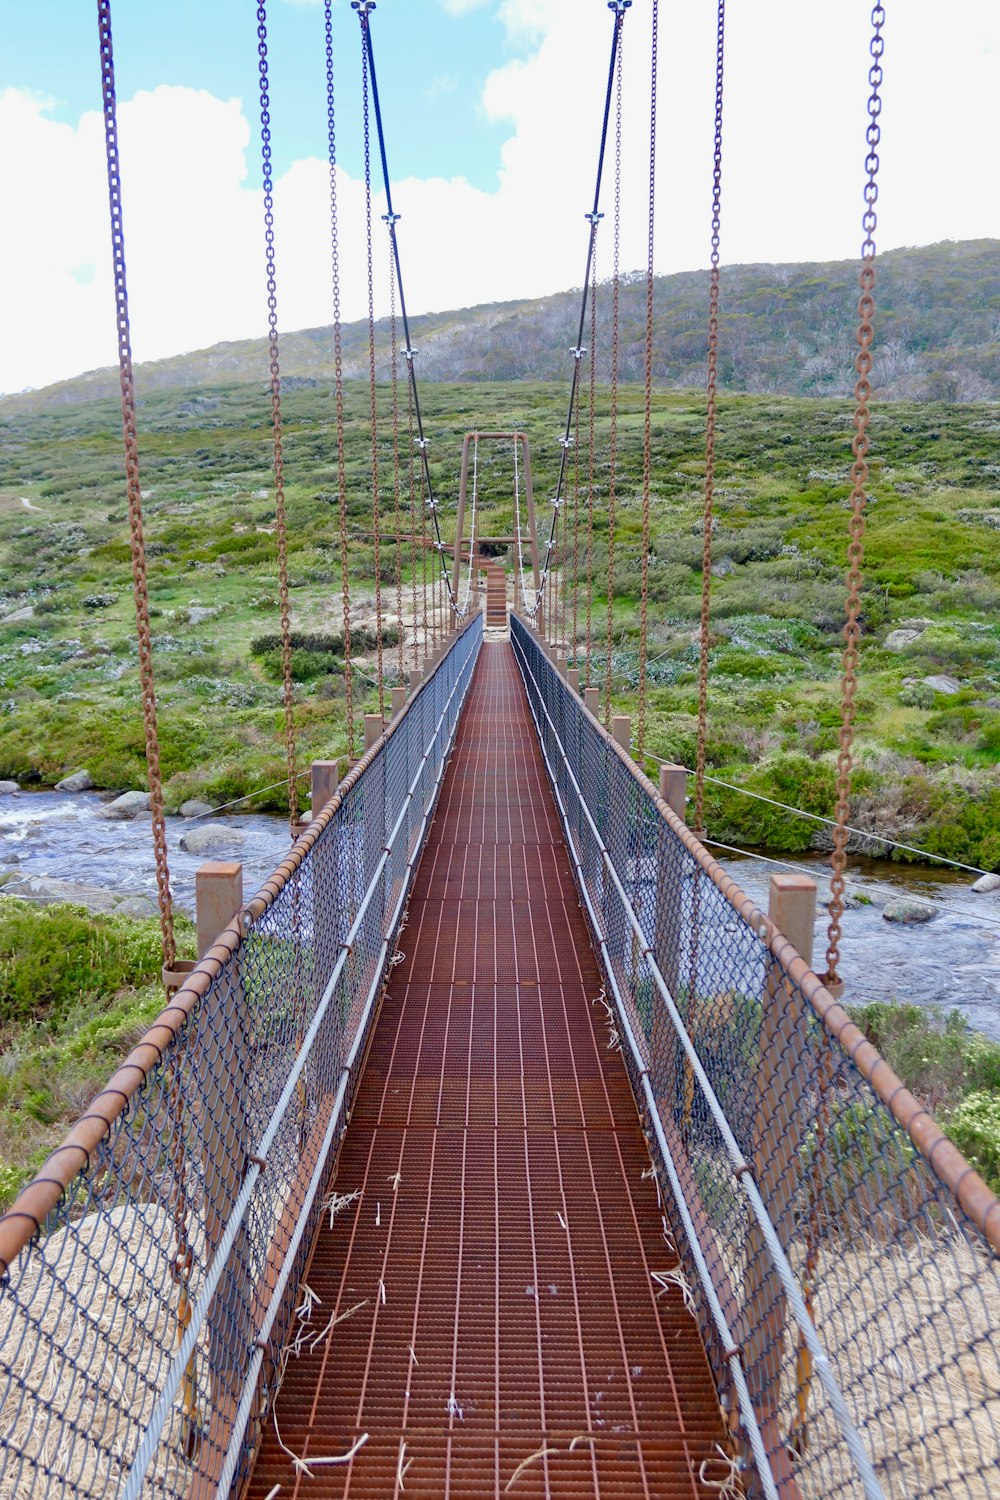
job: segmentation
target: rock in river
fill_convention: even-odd
[[[980,893],[988,893],[1000,890],[1000,875],[991,873],[984,875],[974,883],[971,888],[973,892]]]
[[[919,925],[933,920],[938,914],[936,909],[922,902],[903,897],[892,901],[883,909],[883,919],[900,925]]]
[[[208,854],[221,850],[231,850],[245,843],[245,837],[240,830],[221,824],[208,823],[185,831],[179,839],[180,848],[186,852],[194,854]]]
[[[108,820],[119,821],[131,820],[141,813],[149,810],[150,802],[149,793],[134,791],[125,793],[114,801],[100,808],[97,816]]]
[[[133,917],[145,917],[156,913],[156,906],[144,896],[41,875],[21,875],[15,872],[12,877],[3,881],[3,895],[15,896],[37,905],[70,903],[83,906],[93,913],[111,913]]]
[[[4,795],[16,793],[20,790],[19,784],[15,781],[11,780],[0,781],[0,795]]]
[[[79,769],[56,784],[55,788],[56,792],[73,793],[80,793],[93,789],[94,783],[89,773],[84,769]]]
[[[190,799],[181,805],[179,811],[183,818],[197,818],[208,816],[215,811],[214,807],[206,802],[196,799]]]

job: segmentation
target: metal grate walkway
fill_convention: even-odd
[[[339,1162],[336,1191],[360,1196],[322,1230],[306,1281],[318,1299],[309,1328],[320,1330],[334,1314],[342,1320],[318,1346],[290,1359],[275,1413],[282,1440],[311,1467],[312,1479],[295,1470],[270,1421],[248,1494],[263,1500],[280,1484],[280,1498],[496,1497],[642,1497],[657,1500],[718,1494],[719,1464],[708,1471],[714,1490],[697,1479],[724,1433],[705,1353],[676,1286],[663,1291],[653,1277],[677,1263],[665,1240],[647,1151],[621,1057],[609,1048],[599,977],[517,668],[508,643],[484,644],[400,942],[405,958],[392,973]],[[347,1465],[324,1465],[367,1433],[369,1439]]]

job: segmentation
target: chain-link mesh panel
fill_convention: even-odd
[[[96,1127],[94,1146],[64,1146],[0,1224],[5,1273],[0,1284],[0,1500],[48,1497],[206,1496],[225,1493],[244,1476],[278,1378],[279,1362],[364,1052],[365,1038],[395,942],[409,886],[483,635],[477,615],[383,739],[244,913],[227,961],[205,961],[168,1011],[68,1139],[80,1142]],[[36,1205],[68,1183],[59,1201],[42,1215]]]
[[[745,1420],[734,1385],[734,1363],[740,1366],[775,1491],[783,1496],[987,1497],[996,1493],[1000,1451],[1000,1273],[996,1251],[998,1206],[970,1171],[959,1193],[933,1167],[874,1086],[885,1063],[861,1068],[822,1017],[831,999],[772,926],[665,809],[649,786],[561,678],[533,633],[515,619],[512,634],[542,745],[567,824],[574,863],[618,1014],[616,1023],[723,1402],[745,1446],[743,1484],[748,1496],[768,1492],[750,1453]],[[685,1212],[670,1198],[668,1153],[683,1195]],[[803,1325],[813,1325],[830,1369],[810,1349]],[[974,1209],[966,1191],[976,1181]]]

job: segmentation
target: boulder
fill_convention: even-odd
[[[204,817],[213,813],[214,809],[212,805],[197,799],[191,799],[184,802],[179,809],[180,815],[184,818]]]
[[[11,780],[0,781],[0,795],[7,795],[15,793],[20,790],[19,784],[15,781]]]
[[[939,694],[954,695],[961,691],[961,683],[952,676],[942,674],[928,677],[922,679],[923,684]]]
[[[56,792],[79,793],[94,789],[94,783],[89,773],[84,769],[80,769],[66,777],[55,785]]]
[[[736,565],[733,559],[728,556],[724,556],[711,566],[711,575],[718,578],[724,578],[730,575],[735,571]]]
[[[35,611],[33,606],[25,606],[4,617],[0,623],[4,625],[18,623],[34,619]]]
[[[1000,875],[992,873],[984,875],[974,883],[971,888],[973,892],[980,893],[989,893],[1000,890]]]
[[[141,813],[148,811],[150,806],[150,793],[135,791],[125,793],[113,801],[99,809],[98,816],[107,820],[124,821],[133,819]]]
[[[889,634],[883,644],[883,649],[892,653],[898,654],[907,650],[912,643],[919,639],[922,631],[913,629],[896,629]]]
[[[157,915],[157,908],[155,903],[145,896],[133,895],[118,902],[114,909],[114,915],[140,919]]]
[[[884,920],[900,925],[919,925],[932,921],[937,915],[936,909],[927,905],[920,901],[903,897],[891,901],[883,910]]]
[[[181,833],[179,844],[182,851],[194,854],[210,854],[218,851],[240,847],[245,841],[245,836],[240,830],[221,824],[206,823]]]
[[[199,606],[192,606],[187,610],[189,623],[193,625],[197,625],[216,616],[219,611],[215,608]]]

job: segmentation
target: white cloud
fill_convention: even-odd
[[[470,13],[475,10],[484,8],[491,0],[438,0],[442,7],[449,14],[460,17]]]
[[[394,187],[410,310],[414,313],[553,291],[580,282],[611,36],[611,16],[600,0],[492,0],[522,55],[498,67],[485,84],[482,107],[491,120],[510,123],[493,192],[460,179],[402,180]],[[777,261],[855,256],[860,248],[869,1],[763,0],[753,8],[729,8],[723,258]],[[120,105],[128,259],[136,356],[148,358],[265,331],[261,196],[249,183],[247,151],[256,157],[255,135],[240,104],[188,89],[162,87]],[[0,241],[0,273],[9,289],[0,357],[0,391],[40,383],[115,359],[100,116],[88,113],[75,128],[54,121],[44,99],[10,89],[0,96],[0,133],[19,147],[8,155],[9,227]],[[967,0],[961,28],[942,28],[929,0],[891,12],[886,31],[880,247],[1000,234],[1000,200],[980,143],[996,140],[1000,123],[996,77],[1000,22],[990,0]],[[707,263],[715,38],[711,6],[663,6],[660,57],[657,265],[664,272]],[[296,163],[277,185],[280,317],[283,329],[321,324],[331,319],[327,164],[310,159]],[[627,269],[644,264],[648,115],[648,0],[636,0],[626,22],[622,264]],[[341,173],[343,316],[360,317],[365,311],[362,186]],[[377,222],[378,304],[385,311],[387,249]],[[600,251],[600,274],[609,272],[610,238],[605,224]]]

